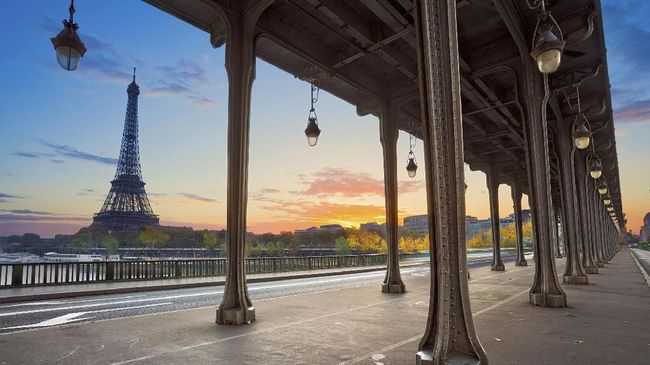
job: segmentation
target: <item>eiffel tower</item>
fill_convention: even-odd
[[[135,230],[141,227],[151,225],[159,225],[158,216],[154,214],[145,191],[139,158],[138,133],[138,103],[139,87],[135,81],[135,69],[134,67],[133,82],[127,87],[128,100],[120,153],[115,177],[111,182],[111,188],[100,212],[94,215],[92,226],[99,226],[111,231]]]

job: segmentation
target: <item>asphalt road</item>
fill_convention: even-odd
[[[0,305],[0,335],[12,332],[37,329],[71,323],[102,320],[206,307],[216,307],[221,300],[224,290],[223,286],[206,287],[156,291],[141,293],[95,296],[58,300],[34,301]],[[253,302],[295,295],[336,290],[343,288],[356,287],[381,284],[385,271],[363,273],[249,284],[249,294]],[[430,270],[423,260],[423,265],[401,269],[402,276],[426,276]],[[492,262],[489,253],[469,256],[469,267],[487,266]],[[514,261],[514,256],[503,256],[503,262],[510,262]]]

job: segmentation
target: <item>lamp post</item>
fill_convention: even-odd
[[[551,14],[545,10],[544,0],[540,1],[542,13],[538,18],[532,41],[532,45],[530,54],[535,61],[540,72],[544,74],[554,73],[559,68],[561,61],[561,55],[566,42],[562,39],[563,37],[561,29]],[[557,29],[557,34],[553,31]]]
[[[69,9],[69,19],[63,21],[64,28],[58,33],[56,37],[50,39],[56,51],[57,62],[62,68],[68,71],[73,71],[77,69],[81,58],[85,54],[86,49],[77,32],[79,26],[75,23],[73,18],[75,10],[74,5],[74,0],[72,0]]]
[[[413,148],[415,148],[416,139],[414,138],[416,137],[411,134],[410,133],[409,138],[410,148],[408,156],[407,164],[406,169],[410,178],[414,178],[416,176],[417,168],[418,168],[417,164],[415,160],[415,156],[413,152]]]
[[[321,133],[318,123],[317,115],[315,109],[315,103],[318,101],[319,89],[314,80],[311,84],[311,107],[308,116],[308,124],[305,130],[305,134],[307,137],[309,146],[313,147],[317,145],[318,139]]]

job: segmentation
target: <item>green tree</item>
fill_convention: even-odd
[[[119,248],[119,243],[118,239],[113,236],[109,234],[106,234],[102,239],[102,246],[106,249],[109,254],[115,254],[117,251],[118,246]]]
[[[146,247],[159,249],[166,244],[170,237],[170,235],[163,231],[159,229],[152,227],[146,227],[139,232],[138,238],[141,243]]]
[[[211,252],[215,250],[218,245],[217,234],[217,232],[209,231],[205,231],[203,234],[203,244],[206,249]]]

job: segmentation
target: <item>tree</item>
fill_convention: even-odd
[[[348,239],[344,237],[340,237],[335,240],[335,251],[337,255],[346,255],[350,253],[350,245]]]
[[[217,233],[212,231],[205,231],[203,234],[203,244],[206,249],[211,252],[218,246]]]
[[[39,245],[41,243],[41,239],[40,235],[33,233],[24,233],[22,237],[22,242],[24,245],[33,246]]]
[[[103,246],[103,242],[106,236],[110,235],[107,230],[99,227],[89,226],[91,227],[87,227],[81,228],[78,232],[74,234],[70,242],[70,247],[81,248],[88,248],[100,246]]]
[[[102,239],[102,246],[106,249],[109,254],[115,254],[117,251],[118,246],[119,248],[119,243],[118,239],[113,236],[109,234],[106,234]]]
[[[138,238],[141,243],[146,247],[153,248],[160,248],[166,244],[170,237],[170,235],[163,231],[152,227],[146,227],[139,232]]]

